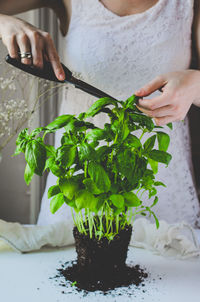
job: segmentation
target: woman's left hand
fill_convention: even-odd
[[[163,93],[159,96],[155,97],[151,99],[140,99],[137,105],[138,109],[143,112],[149,116],[154,118],[157,125],[160,126],[164,125],[168,123],[184,119],[191,105],[193,104],[200,107],[200,71],[196,70],[184,70],[186,71],[173,72],[169,73],[159,76],[139,90],[135,94],[140,97],[145,97],[158,90],[159,90]]]

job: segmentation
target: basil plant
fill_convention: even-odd
[[[167,151],[170,140],[169,135],[161,131],[161,127],[154,125],[153,120],[139,111],[136,106],[137,97],[134,95],[125,101],[118,101],[108,97],[97,100],[89,109],[78,116],[66,114],[58,117],[47,126],[34,129],[29,135],[27,127],[20,133],[16,141],[17,148],[14,155],[24,152],[27,164],[24,175],[25,180],[28,185],[34,174],[42,175],[45,170],[50,171],[57,176],[57,182],[48,191],[51,212],[55,213],[63,204],[67,204],[71,209],[74,222],[80,232],[98,239],[105,237],[112,240],[116,234],[128,224],[133,222],[137,214],[154,216],[157,228],[160,224],[152,209],[158,201],[156,186],[166,186],[161,182],[156,180],[155,176],[158,170],[158,163],[168,165],[171,159],[171,155]],[[60,145],[56,150],[54,146],[45,143],[45,136],[62,128],[64,130]],[[109,118],[110,123],[105,123],[101,129],[86,119],[96,116],[100,113],[105,113]],[[144,206],[142,195],[147,192],[149,199],[149,204]],[[151,133],[152,135],[145,140],[145,133]],[[172,125],[168,123],[168,127],[172,129]]]

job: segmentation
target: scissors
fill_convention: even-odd
[[[52,81],[62,83],[68,83],[72,84],[77,88],[90,94],[98,98],[102,98],[107,97],[117,100],[115,98],[102,91],[91,85],[90,85],[83,81],[73,76],[71,71],[62,63],[61,64],[64,70],[65,74],[65,80],[63,81],[58,80],[55,75],[52,67],[51,63],[45,60],[43,65],[43,69],[41,69],[37,68],[32,65],[23,64],[18,60],[10,57],[10,55],[7,55],[5,59],[7,63],[8,63],[22,70],[23,71],[38,77],[41,78]]]

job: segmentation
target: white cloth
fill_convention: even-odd
[[[120,17],[105,8],[102,3],[97,0],[72,0],[72,15],[69,30],[66,37],[65,64],[79,77],[119,99],[125,99],[131,95],[138,89],[158,75],[163,73],[186,69],[190,66],[191,56],[191,29],[193,17],[193,0],[187,0],[183,1],[177,0],[170,1],[166,0],[159,0],[157,4],[143,13],[128,16]],[[159,218],[171,223],[184,221],[194,226],[200,225],[199,203],[195,187],[191,157],[189,129],[187,120],[183,122],[176,122],[173,126],[173,132],[167,128],[163,129],[170,134],[171,140],[169,151],[173,157],[168,168],[161,164],[156,178],[166,184],[168,188],[159,187],[158,191],[159,201],[154,209]],[[70,86],[63,93],[63,99],[60,110],[60,114],[66,113],[77,114],[86,110],[94,102],[95,98]],[[48,188],[56,183],[56,177],[50,174],[48,178],[45,192],[42,201],[38,224],[43,225],[66,219],[71,224],[71,212],[66,204],[54,215],[50,213],[47,192]],[[104,114],[96,117],[96,124],[101,127],[105,121]],[[56,146],[60,145],[61,131],[56,136]]]
[[[160,255],[184,259],[193,257],[200,256],[200,245],[193,229],[189,225],[182,223],[180,224],[170,225],[163,221],[160,222],[160,227],[157,231],[155,224],[151,224],[147,219],[139,218],[135,223],[130,245],[136,247],[148,249]],[[60,247],[68,245],[74,244],[74,239],[72,235],[72,225],[68,225],[64,220],[51,225],[43,226],[24,226],[18,223],[10,223],[0,220],[0,243],[1,239],[18,252],[28,252],[37,250],[44,246]]]

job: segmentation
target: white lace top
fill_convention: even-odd
[[[65,64],[79,77],[119,99],[124,100],[155,77],[160,74],[189,68],[191,59],[191,28],[193,17],[193,0],[159,0],[153,7],[142,13],[121,17],[110,11],[98,0],[72,0],[72,15],[69,29],[66,39]],[[171,144],[169,150],[173,158],[167,170],[162,164],[156,178],[166,184],[167,188],[158,188],[159,201],[155,209],[159,218],[171,222],[175,222],[184,220],[194,225],[198,223],[199,203],[194,183],[190,149],[190,141],[187,119],[185,122],[175,122],[173,131],[168,131],[171,138]],[[63,92],[63,100],[60,110],[60,114],[69,113],[78,113],[86,110],[94,102],[95,98],[70,86]],[[66,212],[62,207],[54,216],[50,212],[46,191],[43,198],[41,211],[39,219],[40,224],[48,223],[65,218],[69,210],[66,206]],[[50,175],[47,182],[47,188],[55,183],[55,177]],[[106,120],[101,116],[97,118],[97,125],[102,125]],[[56,135],[56,145],[60,144],[60,134]]]

